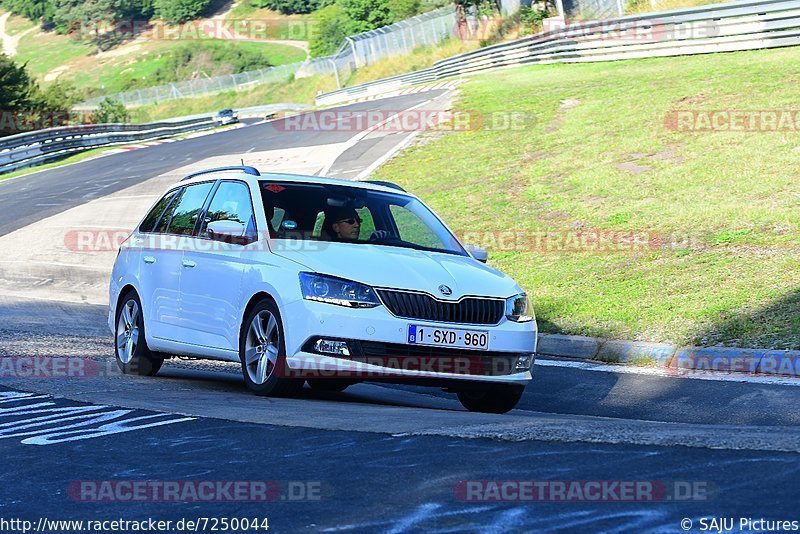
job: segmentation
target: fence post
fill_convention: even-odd
[[[341,89],[341,85],[339,77],[338,70],[336,63],[333,59],[329,59],[333,67],[333,71],[335,76],[335,80],[337,85],[337,89]]]

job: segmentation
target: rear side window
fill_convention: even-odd
[[[172,218],[174,212],[180,198],[185,188],[182,188],[175,191],[174,196],[172,200],[156,224],[153,230],[154,233],[166,233]]]
[[[206,182],[185,187],[182,192],[180,197],[174,204],[175,206],[167,232],[171,234],[188,235],[192,235],[194,230],[197,219],[205,204],[206,199],[213,186],[213,182]]]
[[[159,221],[169,205],[175,198],[179,190],[175,190],[168,193],[161,199],[157,202],[141,223],[139,228],[141,232],[152,232],[154,228]]]

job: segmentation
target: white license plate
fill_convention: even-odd
[[[408,344],[462,348],[481,350],[488,350],[489,346],[489,334],[485,331],[468,330],[432,327],[412,324],[408,326]]]

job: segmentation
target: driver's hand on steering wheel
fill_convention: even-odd
[[[393,237],[389,231],[381,230],[376,230],[369,236],[369,241],[379,241],[391,238]]]

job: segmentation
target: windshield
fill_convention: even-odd
[[[272,237],[280,239],[328,241],[400,247],[462,255],[468,255],[455,238],[435,215],[417,199],[409,196],[338,185],[318,184],[302,184],[287,182],[261,182],[261,191]]]

